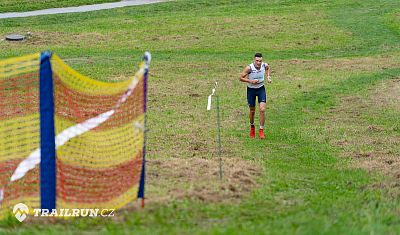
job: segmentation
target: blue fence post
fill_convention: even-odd
[[[53,75],[50,60],[51,56],[51,52],[41,52],[40,75],[40,132],[40,147],[41,151],[40,174],[40,187],[41,209],[50,209],[48,210],[56,209],[56,162],[55,139],[54,110],[53,80]]]

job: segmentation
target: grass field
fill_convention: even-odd
[[[317,0],[299,1],[295,0],[241,1],[182,1],[86,13],[0,20],[0,34],[33,32],[29,40],[19,43],[0,41],[0,58],[6,58],[49,49],[56,53],[74,68],[82,73],[100,80],[127,78],[133,74],[140,56],[147,50],[153,54],[150,76],[148,118],[149,125],[147,198],[151,201],[145,210],[122,210],[116,220],[80,219],[53,224],[29,223],[24,224],[11,220],[1,221],[1,233],[20,234],[75,234],[79,233],[146,234],[400,234],[400,3],[396,0],[339,0],[331,1]],[[239,73],[252,59],[255,52],[262,52],[266,61],[271,65],[273,83],[267,87],[266,140],[248,138],[248,113],[244,83],[239,82]],[[218,93],[221,100],[222,154],[227,168],[248,166],[262,169],[260,174],[245,173],[254,181],[251,188],[234,184],[247,183],[229,178],[229,169],[225,169],[227,176],[222,182],[218,182],[218,175],[210,178],[194,177],[189,172],[198,170],[198,164],[207,161],[206,167],[217,167],[216,112],[206,112],[206,101],[215,81],[219,82]],[[215,191],[206,197],[192,194],[201,188],[221,189],[233,184],[227,191],[244,190],[239,198],[224,200]],[[14,5],[0,5],[4,11],[15,11]],[[30,4],[31,9],[43,8],[40,2]],[[177,190],[189,193],[182,197],[176,195]],[[158,201],[158,197],[171,198]]]

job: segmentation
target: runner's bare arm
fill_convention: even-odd
[[[250,67],[248,66],[246,66],[242,73],[240,75],[240,81],[250,83],[256,84],[259,81],[255,80],[250,80],[248,77],[249,72],[250,74]]]
[[[270,68],[269,64],[266,64],[266,70],[265,71],[267,79],[267,82],[270,83],[272,82],[270,75]]]

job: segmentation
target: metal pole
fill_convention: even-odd
[[[219,151],[220,167],[220,180],[222,180],[222,165],[221,148],[220,131],[220,116],[219,101],[219,97],[217,94],[217,115],[218,131],[218,139]]]

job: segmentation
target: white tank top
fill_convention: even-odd
[[[259,88],[263,86],[264,84],[264,77],[267,64],[266,63],[262,63],[259,70],[256,69],[253,63],[251,63],[250,65],[249,63],[250,71],[248,75],[249,80],[259,79],[259,83],[255,84],[249,83],[247,83],[247,86],[250,88]]]

